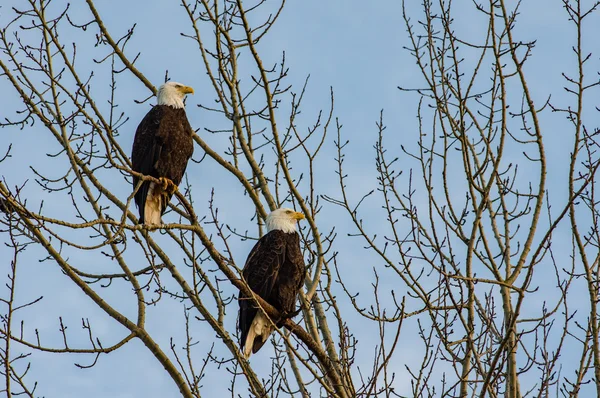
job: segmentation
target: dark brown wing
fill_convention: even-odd
[[[162,149],[162,143],[157,138],[158,133],[163,114],[164,107],[158,106],[154,106],[146,115],[140,123],[136,131],[132,151],[132,169],[142,174],[158,178],[159,177],[154,167]],[[150,182],[144,181],[142,185],[135,195],[135,202],[138,207],[140,216],[139,222],[144,224],[144,211],[146,199]],[[138,183],[138,178],[133,177],[133,189],[135,189]]]
[[[278,278],[279,273],[286,254],[286,244],[285,233],[275,230],[268,233],[261,238],[259,240],[250,253],[243,270],[243,275],[250,288],[257,294],[264,299],[268,301],[274,286]],[[240,309],[239,314],[238,325],[241,335],[241,345],[244,346],[247,334],[254,318],[258,310],[251,300],[240,291],[239,298],[239,305]]]
[[[159,176],[168,178],[177,185],[181,183],[189,160],[193,153],[193,132],[183,108],[177,109],[167,106],[165,106],[156,139],[161,145],[161,150],[154,166],[156,171]]]
[[[193,152],[193,141],[192,137],[193,131],[187,119],[184,109],[177,109],[163,105],[156,105],[148,112],[137,128],[132,150],[132,167],[134,171],[157,178],[162,177],[170,178],[177,186],[181,181],[185,172],[187,164]],[[150,182],[145,181],[135,195],[135,201],[140,213],[140,223],[144,223],[144,209]],[[137,185],[139,179],[133,178],[134,190]],[[166,211],[166,200],[162,212]]]
[[[269,302],[282,311],[289,313],[294,312],[297,298],[299,292],[305,279],[306,271],[304,260],[300,246],[300,239],[297,233],[285,234],[286,246],[286,254],[284,262],[280,270],[275,288],[272,290]]]

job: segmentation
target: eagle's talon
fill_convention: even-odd
[[[166,191],[168,186],[168,179],[164,177],[159,177],[159,180],[161,188],[164,191]]]
[[[290,319],[296,317],[302,310],[303,309],[301,305],[299,308],[289,313],[288,316]]]
[[[166,192],[170,195],[173,195],[178,188],[176,184],[171,180],[168,178],[164,177],[160,177],[159,179],[161,186],[162,190]]]
[[[298,315],[302,310],[302,306],[297,309],[298,310],[290,311],[281,311],[280,314],[280,321],[284,321],[287,319],[291,319]]]
[[[169,195],[173,195],[178,189],[178,186],[170,180],[167,180],[169,184],[168,185],[167,191]]]

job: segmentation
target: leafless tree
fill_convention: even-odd
[[[93,361],[80,367],[93,366],[99,358],[139,338],[173,380],[184,397],[199,396],[206,367],[227,368],[232,395],[248,389],[255,396],[269,396],[278,391],[308,395],[308,386],[327,395],[354,396],[348,366],[340,359],[325,311],[332,305],[327,283],[320,283],[334,235],[318,231],[316,217],[320,209],[312,169],[327,134],[333,108],[316,116],[312,127],[298,126],[296,121],[305,89],[294,91],[286,83],[287,66],[284,57],[273,66],[264,64],[256,48],[279,17],[283,4],[268,10],[262,1],[250,6],[239,1],[181,1],[186,26],[181,36],[195,45],[199,55],[198,75],[207,75],[212,89],[201,105],[203,111],[216,114],[213,125],[204,125],[194,137],[200,154],[188,173],[211,174],[217,167],[229,184],[238,184],[240,197],[255,210],[233,222],[222,222],[218,186],[202,205],[192,201],[194,190],[190,182],[179,191],[170,222],[157,234],[137,224],[131,196],[118,196],[118,185],[131,181],[129,149],[120,145],[123,130],[131,134],[135,126],[118,107],[123,91],[119,89],[122,80],[134,77],[140,92],[146,91],[146,100],[157,92],[138,63],[139,55],[125,48],[135,33],[135,27],[116,38],[109,32],[92,0],[77,8],[47,1],[31,1],[11,10],[14,18],[1,30],[2,74],[23,102],[4,122],[3,127],[42,128],[55,139],[49,163],[42,169],[31,167],[33,184],[24,181],[13,189],[7,177],[1,189],[6,217],[3,222],[15,250],[11,283],[17,275],[17,253],[29,244],[44,250],[39,259],[59,268],[90,300],[129,332],[115,341],[101,341],[94,333],[92,322],[83,319],[83,332],[90,336],[88,345],[75,348],[61,318],[60,329],[64,346],[47,346],[38,339],[27,339],[27,323],[16,332],[10,318],[19,308],[13,300],[14,284],[10,284],[4,333],[7,392],[15,380],[26,392],[20,371],[11,368],[11,342],[23,349],[95,355]],[[305,213],[308,226],[301,232],[310,274],[301,298],[303,311],[302,326],[288,319],[275,340],[276,353],[270,378],[266,383],[241,356],[235,330],[235,289],[249,289],[239,278],[244,258],[233,258],[232,240],[252,240],[263,234],[263,222],[268,212],[286,203]],[[186,339],[161,347],[146,324],[153,305],[168,298],[184,303],[181,327],[186,330]],[[199,345],[196,320],[209,326],[216,341]],[[109,299],[123,293],[136,314],[129,316]],[[76,252],[105,259],[91,268],[72,258]],[[95,36],[94,51],[82,51],[80,37]],[[54,211],[41,204],[60,202],[68,206]],[[42,156],[49,148],[31,148],[30,157]],[[287,111],[287,125],[277,120],[279,111]],[[241,202],[230,204],[229,212],[240,208]],[[95,60],[93,71],[85,69],[90,59]],[[111,85],[108,91],[102,86],[107,76]],[[216,136],[214,145],[208,144],[206,136]],[[278,314],[261,302],[275,319]],[[257,227],[252,233],[248,227],[252,221]],[[263,18],[251,26],[250,19]],[[26,200],[37,195],[38,201]]]
[[[381,116],[376,151],[377,187],[356,201],[348,196],[347,187],[353,179],[342,171],[345,158],[342,132],[338,136],[339,183],[342,195],[327,199],[345,209],[366,247],[384,265],[375,269],[375,278],[398,279],[397,297],[405,292],[406,304],[401,317],[415,320],[423,343],[423,359],[408,364],[414,396],[520,397],[525,396],[591,396],[594,389],[599,393],[597,342],[597,202],[594,197],[598,166],[596,128],[585,123],[586,114],[591,124],[598,111],[584,102],[598,88],[597,64],[583,43],[584,29],[597,14],[598,2],[564,1],[565,19],[570,20],[575,70],[563,71],[568,102],[538,101],[539,93],[532,93],[530,59],[535,56],[535,39],[517,36],[521,4],[502,1],[473,3],[468,16],[456,15],[453,3],[425,1],[418,15],[404,3],[403,13],[410,41],[408,48],[422,74],[422,87],[400,87],[401,93],[417,95],[418,134],[417,146],[390,137]],[[548,170],[561,160],[548,146],[548,141],[557,151],[550,122],[557,117],[551,111],[560,112],[571,122],[571,135],[561,137],[561,150],[574,145],[561,168],[569,171],[569,179],[559,180],[557,170]],[[380,217],[363,218],[361,209],[374,200],[384,209]],[[460,28],[464,24],[486,27],[476,38]],[[588,309],[575,292],[585,285],[589,293]],[[375,317],[378,322],[397,320]],[[366,304],[357,301],[357,310]],[[371,320],[374,314],[363,313]],[[396,303],[388,303],[395,311]]]
[[[108,18],[92,0],[69,5],[53,0],[22,0],[0,28],[0,82],[21,100],[3,115],[2,128],[33,133],[42,145],[32,146],[18,164],[30,168],[17,179],[4,172],[0,188],[3,253],[10,253],[2,296],[0,360],[7,395],[36,396],[39,386],[29,372],[37,365],[28,355],[39,351],[72,356],[78,367],[90,368],[114,352],[139,340],[175,383],[182,396],[320,396],[343,397],[392,396],[583,396],[595,389],[600,396],[600,364],[598,304],[598,223],[595,184],[598,165],[594,104],[585,102],[597,92],[599,70],[582,37],[587,26],[594,23],[599,3],[563,0],[564,18],[570,21],[575,69],[563,71],[568,97],[539,102],[529,81],[535,38],[518,36],[520,5],[497,0],[470,4],[470,15],[457,15],[451,1],[402,4],[409,51],[422,75],[422,86],[400,88],[398,95],[416,103],[417,131],[387,132],[383,111],[377,121],[374,168],[378,176],[360,197],[348,186],[358,184],[344,167],[353,155],[350,129],[334,118],[334,91],[326,92],[330,106],[309,118],[300,115],[305,95],[325,95],[289,83],[285,53],[276,61],[265,59],[261,48],[286,5],[236,0],[183,0],[177,5],[181,38],[196,53],[188,65],[208,89],[186,106],[188,115],[202,114],[202,125],[194,125],[195,156],[160,228],[138,225],[131,190],[130,141],[139,120],[129,119],[121,106],[135,101],[147,110],[159,84],[148,77],[156,73],[135,47],[136,24],[124,33],[109,30]],[[238,290],[252,294],[240,276],[249,242],[263,235],[265,215],[284,204],[307,215],[301,234],[308,274],[300,299],[301,314],[272,336],[268,367],[242,357],[235,327]],[[28,263],[34,260],[59,273],[113,323],[116,332],[100,338],[93,315],[84,315],[79,328],[59,316],[57,336],[42,335],[32,324],[47,297],[19,298],[19,281],[31,279]],[[552,181],[549,123],[565,116],[569,122],[568,182]],[[355,290],[348,258],[363,252],[372,260],[372,280]],[[168,345],[152,321],[163,308],[181,309]],[[339,210],[355,228],[346,236],[324,221],[323,210]],[[322,166],[333,157],[338,163],[328,182],[338,181],[337,195],[323,196]],[[418,359],[401,354],[416,337],[422,342]],[[458,28],[475,17],[480,34],[475,39]],[[214,370],[226,380],[208,390],[206,374]],[[6,144],[0,163],[7,164],[20,149]],[[275,320],[280,314],[258,297],[256,302]],[[373,339],[357,339],[364,324]],[[578,291],[589,291],[584,304]],[[159,73],[170,79],[165,65]]]

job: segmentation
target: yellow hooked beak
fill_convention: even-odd
[[[185,95],[186,94],[194,94],[194,89],[191,87],[187,86],[183,86],[177,89],[181,92],[181,93]]]
[[[294,212],[294,215],[293,213],[292,218],[299,221],[300,220],[305,219],[305,215],[303,213],[299,212]]]

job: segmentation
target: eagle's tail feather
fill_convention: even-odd
[[[260,311],[259,311],[254,318],[248,332],[244,346],[244,350],[243,355],[248,360],[252,353],[256,353],[265,343],[268,339],[274,328],[270,320]]]
[[[144,211],[144,223],[148,225],[158,225],[162,224],[161,216],[162,214],[162,196],[160,192],[160,188],[155,185],[154,183],[150,183],[150,185],[146,199]]]

